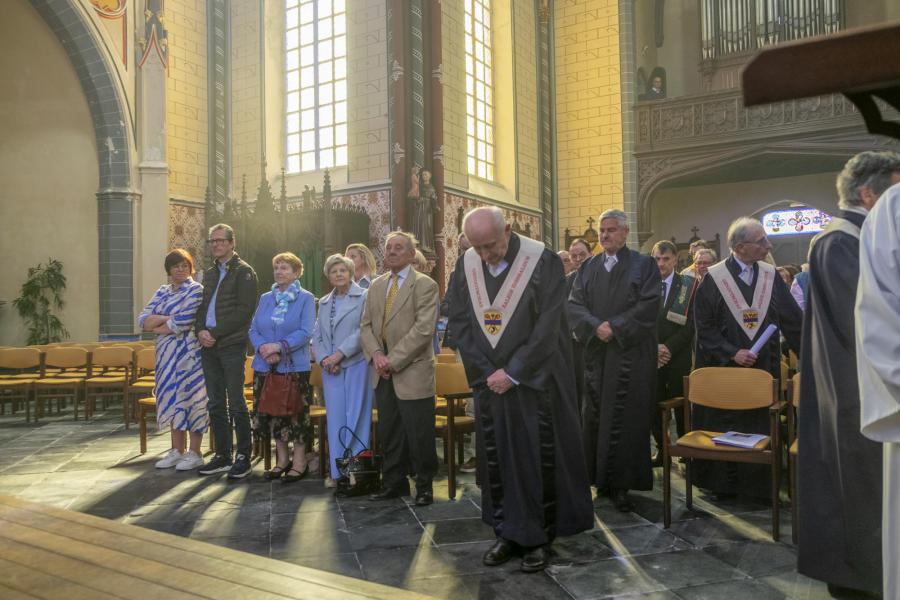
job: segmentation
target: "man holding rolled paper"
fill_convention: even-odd
[[[799,354],[802,312],[790,294],[789,289],[772,266],[762,261],[771,248],[762,224],[756,219],[742,217],[732,222],[726,237],[732,253],[728,258],[711,267],[697,290],[694,308],[698,345],[695,367],[725,366],[763,369],[780,379],[781,344],[779,335],[770,326],[780,329],[790,347]],[[770,497],[769,468],[763,465],[740,464],[694,460],[694,481],[698,486],[714,493],[719,499],[740,495],[764,499]],[[696,405],[693,409],[693,425],[695,429],[726,432],[767,433],[769,429],[768,409],[725,411]]]

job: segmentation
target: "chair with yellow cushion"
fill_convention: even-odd
[[[436,414],[436,434],[442,437],[444,444],[444,459],[448,469],[448,497],[454,500],[456,493],[456,462],[463,462],[463,434],[475,432],[475,419],[466,415],[462,401],[474,395],[468,383],[463,364],[458,362],[448,363],[439,362],[435,365],[436,395],[446,400],[445,414]]]
[[[725,367],[708,367],[695,370],[684,378],[684,397],[658,403],[663,412],[663,484],[664,528],[671,525],[671,477],[672,457],[683,457],[688,459],[685,470],[686,506],[692,509],[691,459],[770,465],[772,473],[772,537],[777,542],[779,538],[779,501],[781,450],[779,439],[779,417],[785,405],[779,401],[779,381],[761,369]],[[769,408],[770,426],[768,436],[751,449],[715,444],[713,438],[726,432],[693,430],[690,406],[695,404],[722,410],[747,410]],[[672,443],[669,437],[669,423],[671,418],[667,409],[677,407],[683,408],[685,434]]]
[[[0,350],[0,367],[4,372],[0,377],[0,415],[5,414],[5,404],[10,402],[12,413],[16,412],[21,402],[26,406],[26,422],[30,422],[30,402],[33,391],[33,383],[42,376],[42,352],[35,348],[7,348]]]
[[[459,363],[458,358],[456,354],[446,354],[442,353],[435,356],[436,363]]]
[[[43,414],[43,400],[57,399],[57,411],[60,403],[70,398],[73,400],[75,420],[78,418],[78,401],[82,398],[84,391],[84,381],[91,375],[90,358],[90,353],[80,347],[51,347],[46,350],[44,359],[45,375],[34,381],[34,396],[36,403],[35,420]]]
[[[85,404],[86,418],[90,418],[94,411],[97,399],[101,399],[105,408],[110,398],[120,398],[123,406],[123,417],[126,425],[128,424],[127,395],[128,387],[131,382],[131,372],[134,361],[134,350],[128,346],[114,346],[100,346],[92,351],[91,376],[85,379]]]
[[[322,403],[313,403],[313,398],[309,399],[310,405],[310,420],[317,430],[317,438],[319,450],[319,474],[323,479],[327,474],[327,469],[330,459],[328,447],[327,426],[327,415],[324,400],[323,379],[320,365],[313,361],[310,372],[309,381],[315,399]]]
[[[156,409],[156,400],[155,396],[139,398],[138,403],[138,417],[139,427],[140,453],[145,454],[147,450],[147,413],[155,413]]]
[[[797,544],[798,520],[797,483],[797,464],[798,450],[797,427],[797,416],[799,408],[800,392],[800,374],[796,373],[792,378],[788,390],[788,397],[790,405],[787,410],[788,418],[788,437],[789,447],[788,454],[789,476],[792,512],[792,543]]]

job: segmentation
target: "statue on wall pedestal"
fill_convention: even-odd
[[[433,253],[435,249],[434,226],[434,215],[437,204],[437,196],[436,191],[431,181],[432,175],[429,170],[414,166],[411,170],[411,186],[407,196],[407,227],[418,239],[420,247],[424,253]]]

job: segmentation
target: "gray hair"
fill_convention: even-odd
[[[221,230],[226,232],[228,241],[234,241],[235,237],[233,228],[225,223],[219,223],[210,227],[208,231],[208,235],[212,235],[213,232]]]
[[[710,256],[710,259],[714,262],[718,261],[716,253],[713,249],[709,248],[700,248],[694,253],[693,260],[696,262],[698,256],[702,254],[706,254]]]
[[[603,220],[611,218],[617,220],[619,226],[626,228],[628,227],[628,221],[627,216],[622,210],[616,209],[608,209],[602,212],[598,220],[602,223]]]
[[[900,153],[889,151],[865,151],[856,155],[849,160],[837,177],[836,184],[839,199],[837,204],[842,210],[862,205],[859,187],[868,187],[874,195],[879,196],[892,185],[891,180],[893,173],[900,173]]]
[[[414,261],[416,270],[420,272],[426,272],[427,267],[428,263],[427,259],[420,249],[416,249],[415,254],[415,259]]]
[[[495,206],[484,206],[475,208],[467,212],[463,219],[463,230],[465,233],[467,222],[471,216],[479,212],[487,212],[491,219],[491,223],[494,230],[499,232],[505,230],[506,222],[502,210]]]
[[[328,277],[332,268],[338,264],[342,264],[346,266],[352,278],[355,271],[355,265],[351,259],[339,253],[328,256],[323,267],[323,272],[326,277]]]
[[[735,249],[738,244],[745,243],[750,241],[750,231],[757,228],[762,228],[762,224],[759,220],[749,217],[744,216],[733,221],[729,227],[727,234],[727,242],[730,249]]]
[[[389,232],[385,239],[385,245],[390,238],[399,237],[403,237],[406,241],[408,249],[415,251],[418,246],[418,241],[413,233],[400,230]]]

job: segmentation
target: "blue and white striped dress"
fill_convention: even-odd
[[[175,333],[158,335],[156,341],[156,381],[155,394],[157,402],[157,419],[160,427],[170,424],[173,429],[195,432],[203,432],[208,428],[207,395],[200,359],[200,346],[193,329],[196,313],[203,298],[203,286],[189,277],[177,290],[173,290],[171,285],[166,284],[159,288],[138,318],[138,324],[142,327],[148,315],[160,315],[169,316],[168,327]]]

